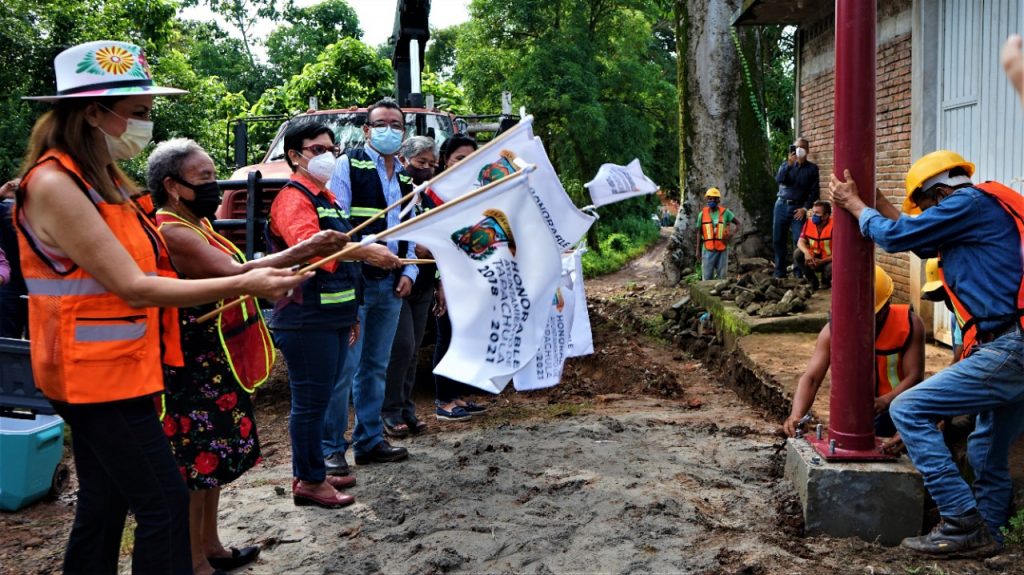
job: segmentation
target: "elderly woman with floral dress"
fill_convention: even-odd
[[[196,319],[215,308],[215,304],[180,309],[181,339],[185,362],[184,368],[165,368],[166,393],[162,423],[190,492],[190,529],[193,564],[196,575],[206,575],[243,566],[257,558],[259,547],[224,548],[217,531],[217,514],[220,489],[261,460],[250,392],[267,377],[274,358],[273,348],[259,309],[250,301],[249,318],[230,327],[230,311],[217,320],[199,324]],[[189,139],[175,139],[159,144],[149,157],[147,181],[159,209],[156,216],[173,263],[180,274],[191,279],[233,276],[255,267],[287,267],[342,249],[348,237],[336,231],[323,231],[286,250],[250,262],[244,256],[230,241],[215,232],[210,223],[222,199],[212,159],[199,145]]]

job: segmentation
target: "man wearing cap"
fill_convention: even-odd
[[[893,287],[892,278],[880,267],[875,265],[875,351],[876,363],[875,386],[875,434],[880,437],[894,438],[885,442],[884,446],[899,446],[899,438],[889,414],[889,407],[893,399],[923,380],[924,362],[924,324],[920,317],[907,304],[890,304]],[[799,380],[794,396],[790,415],[783,424],[784,429],[789,436],[794,436],[800,421],[811,409],[814,399],[830,366],[831,327],[828,323],[819,333],[813,354],[806,370]]]
[[[778,193],[773,213],[773,244],[775,269],[774,276],[778,278],[786,278],[787,258],[790,252],[787,236],[791,236],[794,246],[798,242],[807,214],[819,197],[819,171],[817,165],[807,160],[809,144],[805,138],[799,137],[790,147],[790,153],[777,172]],[[795,277],[801,277],[802,271],[797,267],[794,271]]]
[[[832,271],[832,237],[833,223],[831,219],[831,203],[820,200],[814,202],[812,216],[805,221],[794,255],[794,261],[796,266],[808,280],[812,289],[817,291],[823,284],[826,290],[831,287]],[[820,284],[818,277],[821,273]]]
[[[912,251],[922,258],[941,257],[940,274],[963,332],[964,350],[959,361],[897,398],[890,407],[891,416],[943,519],[937,527],[926,535],[905,539],[901,545],[921,553],[946,557],[984,557],[1000,552],[1002,537],[1000,530],[1008,519],[1013,490],[1007,462],[1009,448],[1024,428],[1024,223],[1024,196],[996,182],[971,184],[975,166],[954,152],[942,150],[925,155],[912,165],[906,177],[903,212],[917,217],[897,216],[884,198],[879,198],[880,210],[865,206],[848,171],[843,183],[833,174],[830,182],[834,203],[858,218],[862,234],[887,252]],[[976,478],[972,489],[962,478],[936,424],[942,418],[977,412],[976,430],[968,440],[968,457]]]
[[[698,253],[702,266],[702,280],[725,279],[728,265],[727,248],[729,240],[741,231],[741,222],[737,219],[732,211],[721,205],[721,193],[719,189],[712,187],[707,190],[705,197],[707,204],[699,214],[698,223]]]

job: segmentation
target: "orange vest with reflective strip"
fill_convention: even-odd
[[[1024,258],[1024,197],[1012,189],[993,181],[973,185],[973,187],[992,197],[1008,213],[1015,224],[1019,235],[1022,258]],[[953,306],[957,321],[963,333],[963,342],[960,359],[966,358],[970,353],[977,342],[978,331],[977,326],[978,319],[987,319],[974,317],[947,282],[941,264],[938,272]],[[1016,296],[1016,320],[1024,330],[1024,274],[1019,281],[1019,287]],[[941,252],[939,255],[941,263]]]
[[[120,204],[108,204],[85,179],[71,157],[59,151],[49,150],[21,180],[15,212],[22,271],[28,289],[31,360],[35,384],[49,399],[76,404],[108,402],[152,395],[163,390],[162,360],[174,365],[182,365],[176,309],[162,310],[156,307],[133,308],[72,261],[56,256],[30,233],[20,209],[31,196],[31,180],[38,166],[51,163],[64,170],[93,203],[111,231],[143,272],[149,275],[174,276],[159,233],[137,205],[127,202]]]
[[[718,223],[715,224],[709,207],[704,207],[702,211],[701,224],[701,229],[703,244],[704,248],[709,251],[725,251],[727,247],[725,240],[726,225],[724,221],[725,217],[726,209],[721,206],[717,208],[718,216]]]
[[[889,311],[884,325],[875,338],[876,376],[876,397],[889,393],[899,385],[905,375],[902,366],[903,357],[911,341],[912,331],[911,310],[909,305],[903,304],[890,304]]]
[[[811,252],[818,259],[832,256],[831,246],[833,225],[833,220],[830,216],[827,223],[819,232],[818,226],[811,221],[810,217],[807,217],[803,229],[802,236],[807,242]]]
[[[275,359],[275,352],[271,337],[262,314],[255,299],[249,299],[242,304],[217,315],[218,336],[227,362],[236,380],[244,391],[251,393],[268,379]],[[156,220],[161,230],[170,225],[181,225],[197,233],[211,246],[231,256],[240,263],[245,263],[245,256],[235,245],[215,231],[204,218],[199,227],[167,210],[158,210]],[[218,305],[224,305],[223,299]]]

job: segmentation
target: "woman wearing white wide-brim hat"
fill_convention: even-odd
[[[161,427],[152,399],[163,390],[161,363],[181,364],[175,307],[202,304],[247,293],[277,299],[306,278],[267,268],[232,277],[201,280],[177,280],[169,262],[160,235],[148,217],[152,204],[118,168],[116,162],[136,156],[149,142],[153,128],[149,119],[154,96],[182,94],[182,90],[155,86],[142,48],[125,42],[99,41],[72,47],[55,57],[57,95],[31,98],[56,104],[35,123],[22,171],[16,210],[23,274],[28,288],[32,367],[35,382],[69,425],[80,491],[64,564],[65,573],[116,573],[125,515],[131,510],[137,522],[132,564],[134,573],[192,573],[188,531],[188,493]]]

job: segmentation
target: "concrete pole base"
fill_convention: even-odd
[[[822,458],[805,439],[788,439],[785,477],[794,484],[801,501],[807,536],[820,534],[836,537],[855,537],[889,546],[898,545],[903,538],[919,535],[922,523],[924,491],[921,476],[905,456],[894,462],[850,463],[829,463]]]

